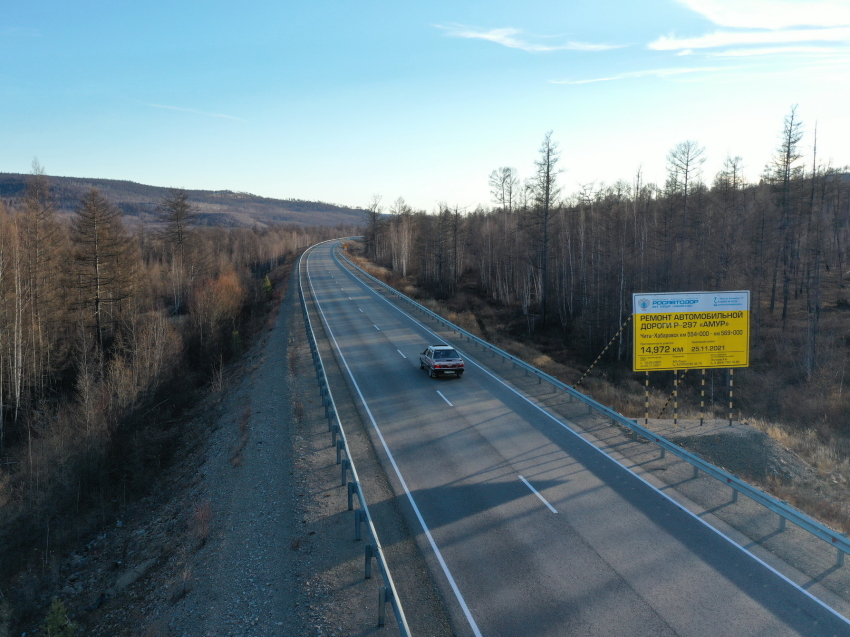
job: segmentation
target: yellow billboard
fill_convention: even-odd
[[[633,295],[633,322],[634,336],[633,371],[650,371],[742,367],[749,366],[749,322],[750,308],[748,291],[722,292],[649,293]]]

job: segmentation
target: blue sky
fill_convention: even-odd
[[[388,205],[400,195],[417,208],[432,210],[441,201],[467,208],[489,203],[488,174],[499,166],[515,166],[522,177],[530,177],[539,145],[547,130],[560,145],[563,192],[574,192],[580,184],[631,180],[640,166],[647,180],[663,182],[666,153],[677,143],[691,138],[706,147],[705,179],[712,179],[727,153],[743,156],[746,177],[756,180],[776,147],[784,116],[795,103],[805,124],[804,152],[810,153],[816,124],[819,156],[839,166],[850,164],[850,1],[736,0],[650,0],[642,3],[605,0],[410,3],[363,1],[264,2],[198,1],[8,1],[0,15],[0,172],[26,172],[36,156],[49,174],[123,179],[163,186],[244,191],[271,197],[311,199],[361,206],[378,193]]]

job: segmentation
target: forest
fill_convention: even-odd
[[[195,206],[185,191],[172,189],[157,205],[157,223],[127,229],[121,211],[94,187],[83,194],[71,217],[57,214],[56,199],[43,169],[35,162],[19,206],[7,207],[0,201],[0,546],[0,575],[20,565],[29,544],[37,540],[46,560],[51,546],[93,529],[110,510],[143,490],[166,463],[181,433],[182,415],[199,391],[220,381],[224,366],[241,353],[269,317],[295,254],[313,241],[336,236],[344,230],[286,225],[251,228],[197,227]]]
[[[571,194],[563,194],[564,155],[551,133],[545,135],[536,159],[534,174],[523,181],[513,167],[498,167],[488,176],[493,206],[467,211],[442,203],[434,214],[412,210],[401,197],[385,209],[376,195],[368,209],[364,246],[369,259],[390,270],[393,283],[445,301],[456,312],[468,311],[484,333],[488,325],[479,317],[483,308],[504,318],[508,332],[584,369],[602,352],[631,314],[632,293],[741,290],[751,291],[751,367],[736,376],[737,407],[752,415],[828,432],[848,433],[850,402],[843,386],[850,344],[850,303],[847,291],[850,220],[850,173],[818,158],[816,131],[807,136],[795,106],[777,127],[778,139],[771,161],[752,182],[744,176],[744,159],[728,155],[716,176],[704,176],[705,148],[690,140],[677,144],[666,157],[666,179],[663,184],[645,183],[640,169],[631,179],[608,184],[587,183]],[[598,370],[622,384],[639,380],[631,371],[629,329],[607,351]],[[671,382],[658,371],[652,383]]]

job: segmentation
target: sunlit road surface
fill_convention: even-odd
[[[850,635],[848,623],[591,446],[475,364],[475,352],[459,349],[467,362],[463,378],[431,379],[419,367],[418,355],[427,345],[441,342],[427,328],[392,306],[338,264],[326,243],[308,254],[309,281],[339,352],[343,372],[353,377],[352,390],[362,403],[371,437],[448,606],[458,635],[508,636],[701,637]]]

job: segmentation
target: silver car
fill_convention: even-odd
[[[459,378],[463,375],[464,369],[464,362],[457,351],[452,347],[445,345],[431,345],[420,356],[420,369],[427,369],[431,378],[447,375],[454,375]]]

